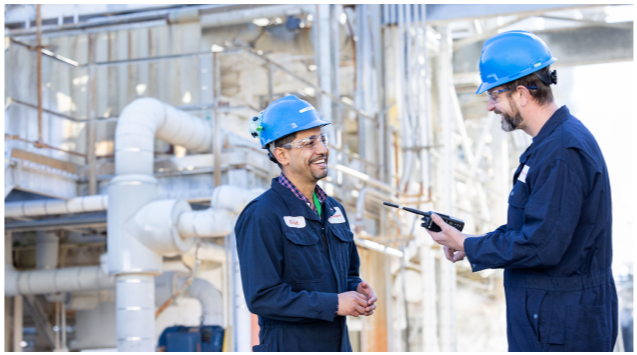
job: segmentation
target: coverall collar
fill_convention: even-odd
[[[278,182],[278,177],[272,179],[271,188],[279,194],[289,209],[296,216],[302,216],[305,218],[310,220],[321,221],[319,217],[316,212],[315,212],[292,192],[292,191]]]
[[[532,138],[532,143],[520,157],[520,163],[524,164],[535,148],[542,141],[546,138],[563,122],[570,117],[570,112],[565,104],[557,110],[542,127],[539,132],[536,136]]]

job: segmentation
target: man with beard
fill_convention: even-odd
[[[533,142],[520,157],[520,164],[513,177],[513,188],[508,199],[509,206],[507,224],[483,236],[464,234],[446,224],[438,215],[431,218],[443,229],[438,233],[429,232],[433,239],[442,245],[447,259],[454,262],[467,257],[474,272],[489,268],[503,268],[507,310],[507,335],[510,351],[612,351],[618,331],[617,293],[612,275],[612,232],[611,193],[605,160],[595,139],[588,129],[564,107],[557,108],[549,85],[557,83],[557,74],[548,67],[556,61],[544,42],[534,34],[524,31],[511,31],[499,34],[485,42],[480,61],[482,83],[477,92],[489,94],[487,109],[501,115],[503,131],[520,129],[533,137]]]
[[[372,288],[359,278],[359,256],[344,208],[340,203],[326,194],[316,183],[327,176],[329,153],[327,137],[320,129],[330,122],[322,120],[315,108],[305,101],[291,95],[275,101],[251,121],[250,130],[253,137],[259,137],[262,147],[268,150],[269,158],[283,170],[279,177],[272,180],[271,188],[247,205],[239,217],[235,229],[243,289],[247,305],[251,312],[259,316],[260,331],[259,336],[260,345],[254,347],[254,351],[283,351],[287,352],[310,351],[352,351],[344,316],[373,315],[377,298]]]

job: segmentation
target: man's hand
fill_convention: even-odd
[[[376,309],[376,305],[377,297],[375,292],[367,282],[363,281],[358,284],[356,291],[366,297],[367,305],[365,309],[365,313],[362,315],[368,316],[372,315],[375,309]]]
[[[441,217],[432,212],[431,217],[434,223],[436,224],[441,228],[441,232],[433,232],[427,229],[427,231],[434,241],[441,245],[446,246],[456,251],[464,252],[464,241],[468,236],[462,233],[455,228],[448,225]],[[445,256],[447,253],[445,250]]]
[[[365,295],[362,294],[355,291],[349,291],[342,293],[338,294],[338,310],[337,314],[340,316],[352,316],[357,317],[360,315],[365,313],[365,308],[367,305],[367,301]]]
[[[466,253],[463,251],[458,251],[449,247],[443,245],[443,249],[446,259],[454,263],[462,260],[466,257]]]

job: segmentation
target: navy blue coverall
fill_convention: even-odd
[[[251,202],[239,216],[235,229],[243,289],[248,308],[259,317],[260,332],[259,337],[260,345],[254,347],[253,351],[352,351],[344,316],[336,316],[339,293],[356,290],[358,284],[362,281],[359,276],[359,257],[343,206],[328,195],[323,205],[321,218],[289,189],[281,185],[276,178],[272,180],[271,188]]]
[[[612,254],[612,225],[611,194],[607,169],[601,150],[589,130],[563,106],[547,121],[526,151],[520,156],[520,165],[514,175],[514,187],[510,193],[507,224],[483,237],[467,238],[464,243],[465,252],[474,272],[489,268],[503,268],[507,311],[507,334],[510,351],[612,351],[618,330],[617,294],[611,270]]]

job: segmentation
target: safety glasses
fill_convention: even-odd
[[[511,90],[512,89],[500,89],[502,90],[486,91],[485,93],[491,101],[497,101],[498,94],[503,92]],[[527,87],[529,89],[534,90],[538,88],[535,86],[524,86]]]
[[[313,136],[303,139],[295,141],[280,146],[287,149],[293,148],[308,149],[316,149],[320,142],[324,147],[328,148],[328,137],[324,134],[322,134],[318,136]]]

